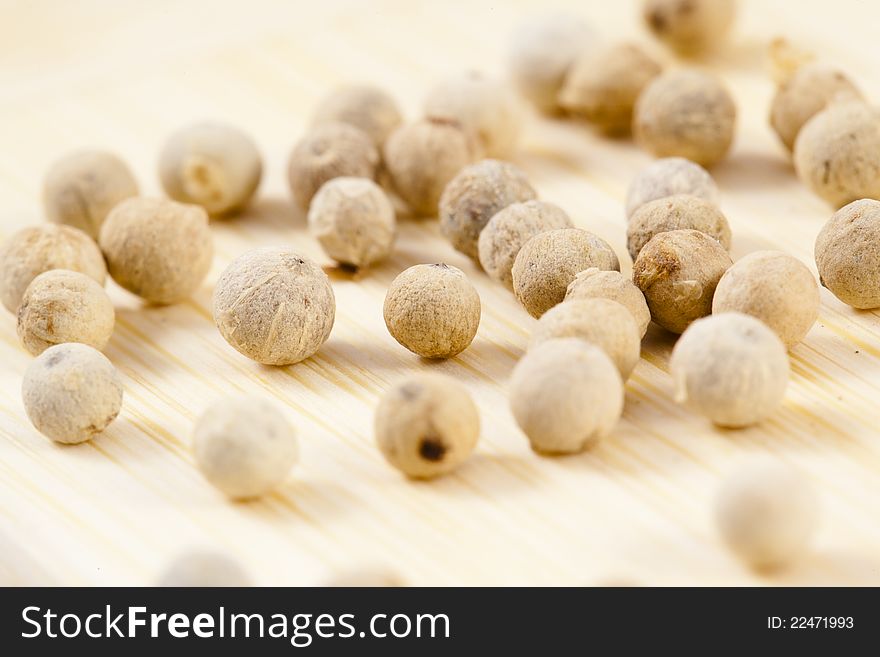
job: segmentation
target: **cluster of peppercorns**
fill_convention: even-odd
[[[762,421],[781,405],[789,378],[788,350],[804,338],[819,314],[818,286],[808,267],[782,252],[760,251],[731,262],[731,226],[719,206],[719,189],[705,168],[724,158],[733,141],[736,107],[728,91],[713,77],[690,67],[667,72],[636,44],[597,45],[590,29],[576,18],[552,15],[515,33],[510,60],[512,78],[523,95],[543,111],[581,117],[609,135],[631,134],[659,159],[635,176],[626,197],[627,247],[634,262],[632,279],[621,274],[618,256],[603,238],[575,226],[564,210],[538,197],[523,170],[504,160],[515,153],[525,115],[519,98],[504,84],[474,73],[444,80],[428,93],[422,119],[406,124],[395,100],[381,89],[361,84],[336,90],[318,106],[312,124],[292,151],[287,178],[295,200],[307,213],[309,229],[329,257],[346,268],[365,270],[386,258],[394,248],[397,218],[406,215],[438,216],[441,233],[494,280],[511,290],[528,314],[537,319],[528,350],[510,376],[511,413],[536,451],[547,454],[581,452],[612,432],[624,409],[624,384],[639,360],[641,343],[651,321],[680,337],[668,362],[677,398],[722,427],[744,427]],[[121,412],[123,385],[113,365],[101,353],[114,328],[114,309],[103,287],[107,272],[120,286],[154,304],[170,304],[187,297],[202,283],[214,257],[209,219],[245,209],[260,184],[263,163],[252,139],[229,125],[207,123],[187,126],[170,137],[161,152],[158,174],[169,198],[142,198],[129,168],[111,153],[77,152],[54,164],[44,180],[44,207],[49,222],[13,234],[0,253],[0,301],[17,316],[20,341],[36,358],[25,373],[22,391],[27,414],[37,429],[56,442],[80,443],[103,431]],[[880,202],[866,198],[880,195],[880,115],[842,74],[810,63],[786,74],[772,105],[771,124],[794,156],[797,171],[820,195],[835,203],[854,201],[834,214],[816,241],[816,260],[823,285],[854,308],[880,307]],[[265,365],[289,365],[313,356],[331,334],[337,305],[329,278],[317,264],[289,247],[271,246],[243,253],[224,270],[214,287],[213,316],[222,337],[240,353]],[[429,478],[451,472],[474,450],[480,433],[479,412],[466,388],[447,376],[419,373],[395,385],[381,400],[374,419],[377,444],[388,461],[410,477]],[[206,410],[194,427],[194,457],[208,481],[233,499],[259,497],[282,483],[299,456],[296,432],[280,410],[260,397],[222,400]],[[389,286],[383,307],[387,329],[400,344],[423,358],[450,359],[469,347],[480,325],[481,300],[463,271],[443,263],[426,263],[405,269]],[[812,500],[795,475],[764,466],[727,484],[718,507],[720,527],[729,543],[756,566],[782,562],[805,541],[812,523]],[[649,0],[644,11],[650,29],[683,54],[699,53],[721,40],[734,18],[733,0],[670,0]]]

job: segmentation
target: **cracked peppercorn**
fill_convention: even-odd
[[[729,253],[718,241],[702,232],[691,229],[660,232],[642,248],[633,266],[633,282],[643,293],[655,323],[674,333],[681,333],[695,320],[710,314],[713,295],[719,280],[732,263]]]

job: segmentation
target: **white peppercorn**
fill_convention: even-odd
[[[211,550],[194,550],[179,555],[167,566],[158,579],[157,586],[168,587],[247,587],[252,585],[251,579],[242,567],[240,563],[225,554]]]
[[[821,283],[843,302],[855,308],[868,309],[880,307],[880,200],[862,199],[848,204],[836,212],[820,231],[815,244],[815,257]]]
[[[651,319],[650,311],[643,293],[633,283],[631,279],[616,271],[603,271],[593,267],[578,273],[566,290],[565,302],[583,299],[600,298],[609,299],[617,302],[624,306],[633,315],[640,337],[644,337]]]
[[[815,115],[830,105],[837,102],[862,99],[862,93],[844,73],[833,67],[819,63],[808,63],[799,67],[784,81],[779,85],[771,104],[769,120],[772,127],[788,151],[793,151],[795,141],[802,127]]]
[[[681,54],[688,55],[695,55],[718,47],[730,31],[735,18],[737,4],[735,0],[645,0],[643,4],[643,17],[647,26],[656,37]]]
[[[740,558],[754,568],[762,570],[778,568],[787,564],[804,551],[816,528],[818,516],[818,499],[806,480],[789,466],[765,458],[757,462],[743,466],[724,481],[718,492],[715,502],[715,519],[723,541]]]
[[[712,313],[735,311],[756,317],[777,333],[780,338],[789,349],[802,340],[816,321],[820,304],[818,287],[814,276],[806,266],[794,257],[778,251],[757,251],[745,256],[733,264],[720,279],[713,298]]]
[[[637,45],[627,43],[608,46],[589,51],[579,56],[570,67],[559,95],[559,105],[569,113],[584,118],[600,130],[611,135],[629,134],[631,128],[633,109],[639,95],[648,83],[662,72],[661,66]]]
[[[562,12],[554,12],[526,19],[513,33],[508,46],[508,68],[511,79],[521,94],[543,112],[553,113],[559,110],[557,96],[569,68],[575,58],[595,40],[594,30],[579,16]]]
[[[687,194],[698,197],[717,205],[719,201],[718,187],[711,176],[704,168],[692,161],[679,157],[670,157],[656,160],[641,170],[632,181],[628,189],[626,199],[626,215],[629,220],[638,208],[648,202],[679,194]]]
[[[138,185],[127,165],[116,155],[103,151],[85,150],[71,153],[54,163],[45,176],[42,195],[44,209],[48,220],[55,223],[66,224],[81,230],[91,237],[96,238],[103,222],[110,210],[121,201],[138,194]]]
[[[856,200],[866,198],[880,198],[880,109],[861,102],[852,101],[833,104],[816,114],[803,126],[796,139],[794,149],[794,163],[798,176],[813,192],[837,208]]]
[[[445,375],[422,373],[410,377],[391,388],[382,398],[377,408],[375,418],[375,434],[380,451],[390,464],[410,477],[426,479],[449,473],[460,465],[472,452],[478,441],[480,426],[478,411],[467,390],[455,380]]]
[[[728,251],[731,244],[731,232],[729,224],[723,213],[712,203],[698,197],[686,194],[679,194],[648,202],[642,205],[632,214],[627,229],[627,246],[631,257],[635,260],[641,250],[655,235],[672,230],[687,229],[697,230],[717,240]]]
[[[490,219],[498,212],[513,203],[534,199],[536,194],[523,171],[514,165],[497,160],[487,159],[464,167],[447,185],[440,199],[439,216],[441,233],[452,243],[454,248],[473,258],[478,258],[478,240],[481,232]]]
[[[689,229],[664,232],[657,235],[644,246],[635,261],[633,268],[633,281],[644,295],[654,322],[674,333],[681,333],[695,320],[709,314],[715,289],[722,275],[732,263],[730,256],[718,241],[699,231]]]
[[[402,123],[402,114],[396,101],[383,89],[369,84],[352,84],[336,88],[318,104],[311,120],[314,126],[337,122],[351,125],[361,130],[370,137],[377,148],[381,148],[390,133]]]
[[[512,269],[516,256],[527,241],[539,233],[555,229],[573,227],[572,222],[567,213],[553,203],[537,200],[531,200],[521,203],[513,203],[494,214],[480,232],[477,247],[480,264],[489,276],[505,285],[509,290],[513,291]]]
[[[514,154],[518,146],[523,124],[523,109],[518,98],[505,83],[487,78],[477,72],[470,72],[443,80],[434,86],[427,95],[424,106],[425,116],[430,119],[454,122],[480,144],[482,150],[488,157],[508,159]]]
[[[629,377],[640,357],[640,336],[634,319],[629,311],[618,302],[602,298],[568,300],[555,306],[542,315],[532,332],[530,348],[554,338],[574,337],[582,339],[601,348],[613,361],[624,381]]]
[[[26,289],[17,313],[17,332],[22,345],[35,356],[54,344],[73,342],[86,344],[102,351],[111,337],[115,321],[115,313],[112,303],[103,288],[91,278],[82,273],[65,270],[51,270],[36,277]]]
[[[386,325],[390,333],[402,346],[425,358],[451,358],[464,350],[471,344],[479,326],[481,314],[480,298],[474,287],[460,269],[442,263],[414,265],[399,274],[390,285],[384,303],[383,313]]]
[[[213,258],[213,238],[208,223],[208,216],[200,206],[183,204],[164,199],[139,197],[126,200],[116,206],[106,219],[101,229],[99,243],[106,259],[110,275],[122,287],[152,303],[167,304],[176,302],[187,297],[197,289],[209,271]]]
[[[463,167],[475,160],[480,152],[479,147],[458,123],[434,119],[426,119],[411,124],[400,126],[389,137],[384,146],[384,160],[394,189],[415,213],[425,216],[437,216],[438,204],[445,187]]]
[[[532,448],[538,452],[552,454],[576,453],[594,445],[610,433],[622,414],[624,399],[624,389],[618,370],[610,359],[601,349],[578,338],[555,338],[542,343],[527,352],[514,368],[509,385],[510,406],[517,423],[529,439]]]
[[[232,499],[249,499],[265,495],[283,483],[299,457],[299,446],[295,430],[275,404],[259,397],[246,396],[225,398],[217,401],[207,408],[196,422],[193,435],[193,449],[198,468],[209,482]]]
[[[674,347],[669,364],[670,372],[674,382],[676,401],[687,404],[719,426],[734,428],[746,427],[762,421],[779,407],[784,397],[789,377],[789,363],[785,346],[776,334],[761,321],[751,316],[736,312],[726,312],[694,321],[682,335]]]
[[[538,317],[564,299],[568,285],[573,281],[577,273],[592,267],[604,270],[619,270],[619,262],[616,255],[607,242],[587,231],[575,228],[563,228],[540,233],[525,243],[517,255],[511,270],[514,292],[517,298],[530,315]]]
[[[236,212],[247,205],[256,191],[262,175],[262,161],[256,146],[251,138],[236,127],[216,122],[202,122],[184,126],[169,136],[162,149],[159,159],[159,175],[163,188],[170,198],[180,202],[201,205],[210,216],[221,216]]]
[[[43,224],[19,230],[8,239],[0,250],[0,299],[9,312],[15,312],[27,287],[38,274],[54,269],[64,269],[83,273],[103,285],[106,278],[107,270],[101,251],[92,239],[80,230],[67,225]]]
[[[376,178],[380,158],[379,153],[371,138],[363,131],[347,123],[333,122],[314,126],[295,146],[290,157],[288,169],[288,181],[295,200],[302,208],[307,209],[313,197],[325,182],[340,176]]]
[[[230,345],[244,355],[260,363],[272,365],[292,364],[312,356],[329,337],[335,318],[335,297],[327,275],[313,262],[290,248],[270,246],[251,250],[238,257],[223,272],[216,283],[213,299],[213,316],[220,333]]]
[[[687,158],[703,166],[711,166],[724,158],[733,142],[736,118],[736,107],[730,94],[721,82],[713,76],[694,69],[681,69],[667,72],[653,79],[645,88],[639,97],[635,107],[633,129],[636,140],[640,145],[657,157],[678,156]]]
[[[117,417],[122,406],[123,388],[121,378],[112,363],[99,351],[87,345],[78,343],[65,343],[49,347],[32,361],[25,372],[22,384],[22,397],[27,415],[37,430],[55,442],[72,444],[84,442],[105,430]]]
[[[396,224],[394,207],[380,186],[368,178],[340,177],[326,182],[313,198],[308,213],[308,227],[329,256],[342,264],[358,268],[366,267],[382,260],[391,253],[396,234]]]

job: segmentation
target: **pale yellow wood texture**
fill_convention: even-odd
[[[880,567],[880,312],[854,312],[823,290],[820,322],[791,356],[793,379],[783,408],[763,425],[743,431],[720,431],[672,402],[667,366],[672,338],[652,329],[627,390],[625,418],[605,446],[569,459],[533,455],[509,414],[504,386],[534,323],[512,297],[441,240],[436,222],[402,223],[398,248],[389,262],[361,280],[334,279],[339,312],[331,338],[315,358],[289,368],[260,367],[226,346],[210,319],[212,281],[234,256],[261,244],[289,243],[327,264],[290,200],[285,181],[286,157],[319,97],[336,83],[367,79],[389,88],[413,118],[432,79],[469,68],[502,75],[505,42],[513,25],[543,2],[342,2],[3,1],[0,8],[0,238],[41,219],[40,183],[48,164],[70,149],[89,145],[115,150],[132,165],[146,194],[160,193],[155,170],[158,148],[167,133],[191,119],[225,119],[254,134],[268,165],[257,203],[241,218],[215,224],[217,256],[209,279],[190,302],[151,309],[110,283],[119,321],[106,353],[122,372],[127,392],[121,418],[101,438],[78,447],[59,447],[32,430],[20,402],[20,379],[31,358],[18,344],[11,314],[0,315],[0,569],[7,581],[77,584],[147,584],[173,555],[189,547],[213,546],[237,556],[260,584],[312,584],[337,571],[368,563],[386,564],[414,585],[587,584],[614,578],[649,584],[879,583]],[[744,4],[735,41],[707,64],[731,85],[741,113],[732,156],[714,170],[734,233],[734,256],[767,247],[785,249],[814,268],[811,244],[831,210],[799,184],[765,120],[772,91],[763,52],[769,38],[782,33],[848,70],[874,99],[880,97],[880,52],[876,5],[868,2],[754,2]],[[721,478],[745,457],[768,453],[801,469],[821,495],[822,519],[812,554],[787,571],[771,576],[752,575],[722,548],[711,521],[711,500]],[[433,483],[409,483],[386,464],[372,442],[372,412],[383,390],[410,372],[429,369],[451,374],[473,391],[484,425],[477,453],[459,472]],[[282,403],[299,429],[303,457],[288,485],[259,503],[229,504],[200,477],[189,451],[191,428],[199,412],[218,396],[259,393]],[[602,141],[581,124],[533,119],[518,159],[543,197],[564,207],[579,225],[605,236],[627,263],[622,202],[627,183],[651,159],[627,141]],[[410,264],[441,260],[464,268],[483,300],[483,322],[472,347],[450,362],[427,364],[400,347],[386,332],[381,311],[386,286]],[[634,37],[651,45],[632,2],[570,2],[607,39]]]

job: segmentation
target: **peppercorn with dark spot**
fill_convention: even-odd
[[[479,435],[479,417],[477,409],[468,392],[462,385],[448,376],[430,373],[416,375],[392,387],[380,401],[375,418],[376,439],[380,450],[388,462],[410,477],[425,479],[448,473],[458,467],[474,449]]]

